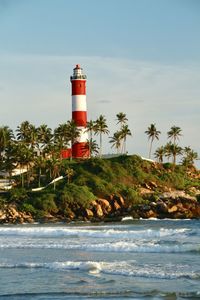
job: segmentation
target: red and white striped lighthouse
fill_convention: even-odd
[[[72,86],[72,118],[80,131],[80,135],[78,139],[76,140],[72,146],[72,156],[75,158],[86,158],[90,156],[89,149],[88,138],[88,134],[86,130],[87,120],[87,115],[86,92],[86,75],[83,74],[83,70],[78,63],[75,68],[73,70],[73,74],[70,78]]]

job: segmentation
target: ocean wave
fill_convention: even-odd
[[[144,253],[176,253],[193,252],[200,253],[200,245],[195,243],[188,243],[182,244],[177,242],[175,243],[160,243],[154,240],[150,241],[146,241],[116,240],[117,241],[112,240],[107,242],[100,242],[96,240],[88,242],[73,242],[73,240],[64,239],[60,240],[55,240],[47,239],[49,240],[37,239],[35,240],[26,238],[21,240],[7,239],[5,241],[1,241],[0,245],[0,249],[54,249],[77,250],[84,251],[101,252],[105,252]]]
[[[158,229],[136,230],[121,230],[113,228],[108,227],[103,229],[79,227],[80,228],[66,227],[0,227],[0,236],[13,236],[18,237],[22,236],[33,237],[75,237],[79,238],[80,237],[105,238],[120,238],[149,239],[156,238],[169,237],[186,234],[190,234],[190,230],[187,228],[174,229],[162,228]],[[124,228],[121,229],[126,229],[126,227]]]
[[[97,274],[101,273],[113,275],[133,277],[139,277],[161,279],[171,279],[186,278],[196,280],[200,280],[200,271],[195,272],[190,270],[190,265],[177,265],[169,264],[164,266],[159,264],[155,265],[151,264],[136,265],[135,261],[120,261],[122,262],[115,261],[111,262],[97,261],[68,261],[60,262],[55,261],[50,263],[38,263],[28,262],[15,264],[9,263],[0,263],[0,268],[20,268],[35,269],[40,268],[47,269],[55,271],[55,270],[64,271],[77,270],[83,272],[87,272],[91,274]]]

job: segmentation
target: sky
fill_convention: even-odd
[[[45,124],[53,128],[65,122],[71,118],[71,85],[69,79],[75,65],[80,64],[87,76],[87,95],[88,119],[95,120],[101,113],[106,117],[110,132],[109,136],[104,136],[103,153],[114,153],[109,144],[109,137],[119,128],[116,124],[116,114],[120,112],[127,113],[129,127],[133,135],[127,140],[127,149],[129,154],[148,155],[149,142],[147,136],[144,132],[151,123],[155,123],[157,128],[161,132],[160,139],[154,143],[153,150],[167,142],[167,133],[173,125],[181,127],[182,135],[179,142],[182,147],[189,146],[200,154],[200,34],[200,0],[78,0],[74,1],[64,0],[0,0],[0,126],[7,125],[14,129],[22,122],[27,120],[36,125]]]

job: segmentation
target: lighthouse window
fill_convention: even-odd
[[[81,83],[80,86],[81,88]]]

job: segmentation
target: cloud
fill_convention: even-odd
[[[103,99],[101,100],[97,100],[97,103],[106,103],[104,104],[108,103],[111,103],[113,101],[109,100]]]

